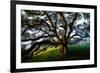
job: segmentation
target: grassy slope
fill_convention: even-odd
[[[77,60],[85,59],[89,59],[89,53],[90,55],[89,51],[89,47],[87,46],[69,46],[69,55],[65,58],[62,60]],[[59,48],[48,48],[47,51],[40,52],[37,56],[33,56],[32,61],[35,62],[49,61],[60,61],[63,59],[61,59],[60,55]]]

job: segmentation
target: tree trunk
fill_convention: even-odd
[[[60,52],[61,57],[64,58],[68,55],[68,49],[67,45],[65,45],[67,46],[61,45]]]

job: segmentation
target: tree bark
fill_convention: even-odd
[[[62,45],[61,44],[60,52],[61,58],[66,58],[68,54],[68,48],[66,44],[66,46]]]

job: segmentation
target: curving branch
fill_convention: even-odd
[[[63,12],[58,12],[58,14],[59,14],[61,18],[60,18],[63,24],[63,25],[59,27],[62,27],[64,29],[64,33],[62,33],[62,38],[64,45],[66,43],[65,39],[66,41],[66,37],[67,28],[68,24],[67,26],[67,20],[65,19],[64,14]]]
[[[67,40],[68,40],[69,40],[70,36],[73,31],[74,24],[77,19],[77,14],[79,13],[75,13],[75,15],[73,21],[69,24],[70,26],[69,25],[70,30],[67,36]],[[70,41],[68,41],[66,41],[68,42]]]
[[[56,24],[53,23],[51,18],[46,11],[45,14],[46,14],[48,18],[50,23],[51,23],[52,26],[48,25],[48,26],[55,35],[58,40],[58,42],[62,42],[62,41],[59,36],[56,30],[57,26],[56,28]],[[53,27],[53,31],[52,29]]]
[[[56,37],[53,35],[49,35],[47,36],[40,36],[36,38],[32,39],[24,39],[20,40],[24,42],[25,41],[34,41],[38,40],[42,38],[52,37]]]

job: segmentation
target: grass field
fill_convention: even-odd
[[[73,45],[69,46],[69,52],[67,57],[63,59],[61,59],[60,52],[59,53],[60,48],[59,47],[55,48],[56,47],[49,48],[45,51],[41,51],[40,53],[35,56],[32,57],[32,62],[39,62],[52,61],[56,61],[67,60],[65,61],[70,60],[80,60],[89,59],[90,57],[90,47],[85,45]]]

